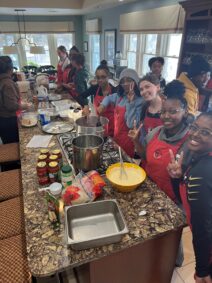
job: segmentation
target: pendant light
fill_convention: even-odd
[[[6,54],[17,54],[18,52],[18,48],[19,42],[23,40],[27,42],[30,46],[30,53],[33,54],[45,54],[45,51],[43,46],[38,46],[34,43],[30,42],[30,41],[26,36],[26,25],[24,12],[27,10],[21,9],[16,9],[13,11],[17,12],[18,22],[19,37],[17,41],[13,43],[9,46],[3,46],[3,53]],[[21,30],[20,25],[21,25],[20,20],[20,16],[19,12],[22,12],[24,34],[24,38],[21,34]]]

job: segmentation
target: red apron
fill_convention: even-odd
[[[71,67],[66,67],[62,74],[62,79],[63,83],[68,84],[70,82],[69,79],[69,74],[72,69]]]
[[[106,117],[109,121],[108,128],[108,132],[106,134],[112,137],[113,137],[114,133],[114,109],[116,108],[112,104],[108,106],[105,111],[102,115],[102,116]],[[99,95],[100,87],[98,87],[97,91],[94,98],[94,104],[95,110],[98,115],[97,107],[98,108],[102,101],[103,101],[104,97],[103,95],[101,96]],[[109,87],[109,94],[113,94],[111,93],[112,91],[110,85]]]
[[[167,167],[170,162],[170,155],[169,150],[171,149],[175,156],[178,151],[180,147],[185,141],[187,139],[187,135],[184,136],[177,144],[173,145],[160,140],[158,138],[160,131],[152,138],[152,139],[147,146],[146,151],[146,160],[145,169],[148,176],[157,184],[159,188],[163,191],[174,201],[176,200],[176,196],[175,196],[171,182],[171,179],[168,173],[167,168]]]
[[[64,64],[59,64],[58,62],[57,69],[57,84],[62,84],[63,80],[63,74],[62,65]]]
[[[128,133],[130,129],[127,126],[125,120],[126,106],[119,106],[118,104],[115,106],[114,113],[114,139],[117,144],[131,157],[135,156],[134,155],[134,145],[132,141],[128,136]],[[122,100],[122,98],[121,97],[118,103]]]
[[[146,134],[147,134],[153,129],[159,126],[163,125],[163,123],[160,118],[156,118],[147,116],[147,110],[146,113],[143,123],[143,124]]]

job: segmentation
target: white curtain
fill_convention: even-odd
[[[176,5],[169,6],[158,8],[124,14],[120,16],[120,32],[125,33],[144,33],[148,34],[153,33],[171,33],[182,32],[184,24],[185,13],[182,7],[178,4]]]

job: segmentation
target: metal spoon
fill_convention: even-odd
[[[123,179],[123,176],[126,180],[128,178],[127,174],[125,170],[123,160],[120,145],[119,147],[119,151],[120,165],[120,179]]]

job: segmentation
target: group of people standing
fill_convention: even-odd
[[[212,177],[211,173],[212,163],[212,112],[198,112],[201,99],[199,91],[206,96],[211,94],[209,90],[203,89],[209,78],[210,66],[201,56],[195,56],[191,64],[188,73],[182,73],[179,78],[167,84],[161,74],[164,63],[164,59],[160,57],[154,57],[149,60],[150,72],[140,79],[135,70],[126,69],[120,74],[118,87],[115,87],[109,83],[109,70],[105,62],[97,67],[95,75],[97,84],[93,85],[78,96],[77,100],[83,108],[84,115],[89,115],[88,97],[93,95],[93,104],[97,115],[102,115],[109,119],[109,134],[125,151],[129,156],[134,157],[136,153],[141,159],[141,166],[146,170],[147,174],[169,198],[173,200],[179,207],[183,206],[186,213],[187,219],[193,234],[193,244],[196,260],[195,282],[201,283],[212,283]]]
[[[182,204],[186,212],[188,222],[193,234],[193,245],[196,258],[196,266],[195,279],[197,283],[212,283],[212,176],[211,172],[212,164],[212,112],[203,112],[199,115],[198,111],[202,99],[199,94],[200,91],[208,101],[211,91],[205,88],[209,79],[210,65],[200,56],[193,57],[188,73],[182,73],[179,78],[167,84],[162,76],[164,61],[163,57],[154,57],[149,60],[150,72],[141,78],[134,69],[124,69],[120,75],[118,86],[114,86],[109,81],[110,72],[105,60],[98,66],[95,73],[96,83],[87,88],[88,73],[85,67],[85,61],[84,57],[75,46],[71,48],[69,54],[64,47],[60,46],[57,50],[59,58],[58,68],[57,91],[68,90],[71,96],[82,106],[84,115],[89,115],[89,108],[88,97],[93,96],[93,103],[96,114],[107,117],[109,121],[108,133],[116,142],[130,157],[139,156],[141,160],[141,166],[146,170],[148,177],[152,179],[162,191],[178,205]],[[0,56],[0,135],[4,143],[18,141],[16,110],[29,109],[30,105],[21,103],[18,90],[11,78],[13,69],[12,60],[7,56]]]

